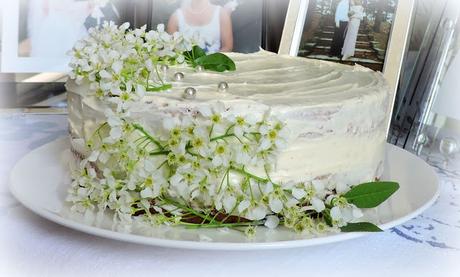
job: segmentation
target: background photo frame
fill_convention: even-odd
[[[118,24],[129,21],[132,27],[140,27],[146,24],[148,29],[155,29],[158,23],[167,24],[171,9],[175,9],[188,0],[141,0],[137,1],[125,0],[20,0],[6,2],[1,6],[2,18],[2,31],[1,72],[8,73],[67,72],[69,58],[65,54],[78,39],[86,35],[89,28],[97,25],[106,20],[112,20]],[[221,6],[231,11],[234,39],[234,50],[243,53],[258,52],[263,43],[263,21],[265,4],[266,0],[211,0],[213,4]],[[53,20],[38,18],[45,2],[53,4],[49,6],[50,11],[55,10]],[[42,47],[42,51],[31,51],[31,45],[45,45],[47,41],[54,41],[54,44]],[[61,44],[65,45],[67,49],[56,47]],[[36,31],[42,25],[42,31]],[[287,3],[291,0],[283,0]]]
[[[1,6],[2,18],[2,32],[1,71],[15,73],[50,72],[67,72],[70,58],[67,53],[77,40],[87,35],[89,28],[94,27],[105,21],[113,21],[118,24],[121,20],[119,10],[121,1],[89,0],[20,0],[16,1],[7,1]]]
[[[391,28],[389,29],[387,45],[383,61],[382,72],[390,87],[391,94],[389,103],[390,107],[390,116],[392,113],[397,89],[402,67],[404,54],[406,49],[412,18],[413,11],[415,0],[401,0],[397,1],[389,0],[373,0],[376,1],[392,1],[395,5],[394,13],[392,20]],[[301,46],[302,37],[304,34],[305,28],[308,23],[308,16],[312,14],[311,6],[311,0],[291,0],[289,5],[280,45],[278,53],[293,56],[298,56],[299,50]],[[339,2],[339,0],[317,0],[318,2],[323,1],[334,2]],[[390,125],[391,117],[388,117],[388,130]],[[340,59],[334,62],[341,62]]]
[[[209,3],[214,6],[214,10],[226,12],[229,16],[229,22],[231,26],[231,34],[232,40],[231,51],[241,53],[251,53],[259,51],[262,43],[262,29],[264,0],[213,0]],[[162,24],[167,28],[170,21],[173,17],[177,20],[178,14],[180,14],[182,26],[176,26],[185,29],[198,27],[184,19],[184,13],[190,17],[190,2],[187,0],[152,0],[152,12],[149,24],[154,29],[158,24]],[[206,34],[201,37],[207,39],[209,35]],[[209,16],[204,14],[201,17],[205,18]],[[209,9],[209,13],[213,12]]]

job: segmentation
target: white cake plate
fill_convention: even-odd
[[[62,155],[69,150],[69,142],[67,138],[61,138],[32,151],[19,161],[15,166],[11,174],[10,189],[13,195],[25,206],[33,212],[58,224],[90,234],[122,241],[166,247],[194,249],[219,250],[247,250],[289,248],[310,246],[346,240],[372,233],[331,233],[318,237],[306,237],[282,228],[271,230],[261,227],[257,229],[256,236],[249,241],[240,231],[221,229],[187,229],[179,227],[168,227],[162,226],[141,230],[135,230],[131,233],[121,233],[112,230],[109,216],[101,227],[91,226],[83,223],[81,219],[69,216],[69,207],[64,201],[70,182],[67,166],[69,155]],[[399,182],[400,188],[392,197],[376,209],[366,210],[365,216],[374,222],[379,222],[380,228],[387,229],[400,224],[416,216],[432,205],[439,193],[437,176],[433,169],[419,158],[399,148],[388,144],[386,166],[382,180],[391,180]]]

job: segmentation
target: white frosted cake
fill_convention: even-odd
[[[170,91],[146,96],[131,112],[132,117],[150,124],[160,124],[163,113],[191,113],[198,107],[214,104],[219,101],[224,104],[229,114],[261,116],[269,109],[281,120],[285,122],[290,132],[288,147],[283,150],[275,162],[275,170],[270,177],[280,181],[313,179],[336,175],[338,182],[355,184],[380,177],[386,138],[386,125],[389,90],[381,74],[359,66],[350,66],[314,60],[276,55],[265,51],[253,54],[228,54],[236,63],[237,68],[236,72],[197,72],[185,66],[170,67],[167,78],[172,79],[175,72],[184,72],[184,80],[171,82],[173,86]],[[100,123],[105,121],[104,109],[108,108],[95,97],[86,95],[89,90],[88,85],[77,85],[72,81],[68,81],[67,86],[69,93],[69,120],[72,137],[88,139]],[[181,98],[186,87],[194,87],[197,91],[196,98],[192,100]],[[219,91],[217,84],[222,81],[228,83],[229,87],[226,91]]]
[[[92,31],[93,40],[88,40],[74,49],[74,74],[67,84],[70,132],[73,150],[83,162],[68,196],[76,211],[83,212],[89,209],[100,214],[108,210],[119,215],[119,222],[143,221],[172,224],[189,224],[244,227],[251,231],[254,226],[264,225],[270,228],[280,224],[300,232],[316,233],[337,228],[359,219],[361,212],[354,204],[348,203],[343,195],[355,185],[380,179],[383,166],[389,89],[382,75],[360,66],[350,66],[333,63],[279,55],[263,51],[252,54],[226,54],[236,64],[236,70],[221,72],[212,71],[201,65],[182,63],[182,57],[158,62],[154,75],[135,68],[129,71],[161,85],[167,84],[162,91],[149,91],[149,84],[139,87],[142,82],[124,83],[119,81],[128,67],[127,58],[113,52],[116,46],[101,48],[112,59],[100,58],[107,63],[105,70],[102,63],[81,62],[83,49],[97,43],[97,31]],[[148,32],[142,31],[126,31],[140,38],[139,44],[149,42],[148,38],[165,36],[162,30]],[[122,39],[125,28],[108,27]],[[86,65],[97,74],[78,74]],[[133,92],[131,97],[123,92],[128,87]],[[125,63],[116,62],[124,57]],[[126,202],[123,210],[122,200]]]

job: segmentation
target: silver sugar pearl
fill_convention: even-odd
[[[205,70],[203,66],[199,65],[197,66],[195,67],[197,68],[195,68],[197,72],[203,72]]]
[[[174,80],[179,81],[180,81],[184,78],[184,74],[181,72],[176,72],[174,75]]]
[[[196,96],[196,89],[192,87],[188,87],[184,90],[183,97],[183,98],[188,99],[194,99]]]
[[[169,68],[169,66],[165,64],[163,64],[160,66],[160,70],[163,72],[166,72]]]
[[[224,81],[223,81],[219,83],[218,86],[218,90],[221,92],[225,92],[229,87],[228,83]]]

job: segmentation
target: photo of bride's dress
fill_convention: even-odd
[[[299,48],[298,55],[303,57],[315,59],[331,61],[351,65],[358,64],[376,71],[382,71],[383,68],[391,30],[398,1],[392,0],[309,0],[305,24]]]
[[[359,0],[351,1],[351,5],[349,11],[350,18],[347,29],[344,44],[342,50],[342,60],[346,60],[350,57],[354,56],[355,52],[357,38],[361,21],[364,17],[364,9]]]

